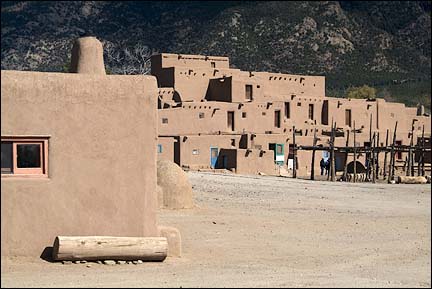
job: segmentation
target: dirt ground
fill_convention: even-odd
[[[159,224],[177,227],[181,231],[183,246],[183,258],[167,258],[163,263],[147,263],[135,265],[103,265],[94,263],[66,265],[31,259],[2,259],[1,287],[8,287],[431,287],[431,185],[349,184],[265,176],[244,176],[188,172],[195,192],[196,208],[185,210],[159,210]]]

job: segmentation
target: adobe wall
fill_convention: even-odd
[[[204,68],[229,68],[229,57],[215,56],[192,55],[182,54],[178,54],[162,53],[155,55],[151,56],[152,67],[156,67],[165,68],[177,66],[177,67]],[[212,63],[214,63],[214,67],[212,67]]]
[[[274,162],[274,152],[270,150],[238,149],[237,152],[237,166],[236,173],[241,174],[254,174],[263,173],[267,175],[278,175],[279,173],[278,166]]]
[[[158,236],[156,225],[156,211],[157,207],[156,186],[157,102],[157,92],[156,79],[151,76],[112,76],[81,74],[1,71],[1,136],[49,136],[48,157],[49,161],[48,178],[1,178],[1,256],[24,255],[39,256],[46,246],[52,246],[55,236],[64,235]]]
[[[174,137],[165,137],[159,136],[157,142],[157,144],[161,146],[161,151],[160,153],[158,148],[157,159],[160,160],[167,160],[174,161],[174,144],[176,141]]]
[[[215,147],[219,149],[226,148],[224,149],[233,148],[232,144],[233,139],[235,143],[234,147],[238,147],[241,137],[241,135],[203,135],[199,136],[195,135],[187,135],[185,136],[180,136],[180,166],[187,167],[193,169],[207,169],[211,167],[211,152],[210,148]],[[199,150],[197,151],[194,154],[194,150]]]

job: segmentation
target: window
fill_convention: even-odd
[[[290,117],[290,102],[285,102],[285,117],[289,119]]]
[[[192,152],[193,155],[199,155],[199,150],[197,149],[193,149]]]
[[[216,67],[215,62],[211,62],[211,68],[215,68]]]
[[[299,102],[298,101],[297,106],[301,106],[301,102]]]
[[[204,118],[204,113],[202,112],[199,113],[199,118]]]
[[[346,109],[345,112],[345,123],[347,126],[351,126],[351,109]]]
[[[247,100],[252,100],[253,96],[253,86],[251,85],[246,85],[245,89],[246,93],[245,96]]]
[[[234,131],[234,112],[232,111],[228,111],[227,114],[227,124],[228,128],[232,131]]]
[[[231,139],[231,146],[234,147],[235,147],[235,139]]]
[[[280,117],[281,113],[280,115],[280,110],[276,110],[274,113],[274,123],[275,127],[280,128],[281,122]]]
[[[247,114],[246,112],[242,112],[242,118],[246,118]]]
[[[308,113],[309,119],[313,120],[314,118],[314,106],[313,104],[309,104],[309,111]]]
[[[162,153],[162,146],[163,145],[159,144],[157,146],[157,151],[158,153]]]
[[[1,172],[2,176],[13,175],[32,175],[47,176],[48,162],[47,163],[48,145],[48,138],[19,137],[1,138]]]
[[[162,122],[163,124],[167,124],[168,122],[168,118],[162,118]]]

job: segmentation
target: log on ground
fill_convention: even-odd
[[[427,183],[427,179],[425,177],[421,176],[399,176],[398,179],[398,183],[407,184],[425,184]]]
[[[88,261],[103,260],[133,260],[156,261],[163,261],[167,255],[168,242],[166,237],[123,237],[101,236],[56,236],[53,248],[53,259],[59,261],[67,261],[84,260]]]

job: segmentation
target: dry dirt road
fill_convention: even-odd
[[[187,210],[159,210],[159,223],[177,227],[182,232],[183,246],[183,258],[167,258],[163,263],[147,263],[136,265],[101,265],[93,263],[65,265],[25,259],[3,260],[1,286],[6,287],[16,286],[23,287],[431,287],[431,185],[348,184],[264,176],[243,176],[188,172],[195,191],[196,208]]]

